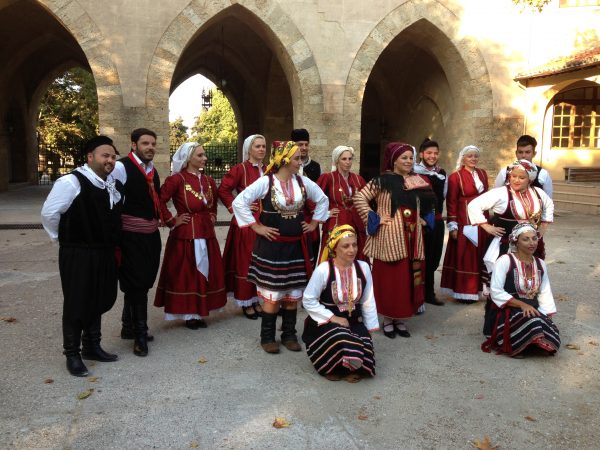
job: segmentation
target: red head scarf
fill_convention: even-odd
[[[400,142],[392,142],[386,145],[384,156],[384,160],[383,171],[393,171],[395,161],[399,156],[408,151],[414,154],[414,150],[412,146],[408,144]]]

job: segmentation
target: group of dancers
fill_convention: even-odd
[[[172,173],[161,186],[153,161],[156,150],[156,133],[145,128],[132,131],[130,154],[117,161],[117,151],[109,137],[99,136],[89,141],[84,150],[86,164],[56,181],[42,209],[42,223],[52,239],[59,242],[59,267],[64,296],[63,317],[63,345],[70,374],[83,377],[89,373],[82,359],[111,362],[119,358],[100,347],[101,315],[115,304],[118,283],[124,293],[121,338],[134,340],[133,351],[137,356],[148,356],[147,304],[148,294],[158,273],[161,249],[160,223],[170,228],[153,305],[164,308],[165,320],[180,320],[189,329],[205,328],[210,311],[224,308],[229,292],[248,319],[260,321],[260,344],[266,353],[279,354],[281,345],[291,351],[302,351],[296,328],[298,303],[308,312],[301,338],[316,372],[332,380],[344,378],[351,382],[376,373],[371,333],[380,328],[378,315],[383,316],[382,331],[387,338],[411,337],[405,320],[425,311],[425,303],[443,305],[434,290],[434,275],[441,261],[445,230],[443,208],[446,201],[449,236],[440,286],[462,304],[486,299],[483,351],[496,350],[515,357],[531,347],[552,355],[560,345],[559,333],[551,318],[556,311],[544,262],[543,234],[553,217],[550,176],[531,162],[535,154],[535,139],[524,135],[517,143],[517,159],[497,180],[498,187],[488,191],[488,174],[477,167],[480,149],[469,145],[460,152],[455,171],[448,176],[439,166],[440,147],[427,138],[418,149],[397,141],[386,145],[382,173],[368,182],[352,171],[354,148],[339,145],[332,152],[332,171],[325,173],[309,155],[310,139],[307,129],[293,129],[289,141],[273,141],[268,165],[264,162],[268,144],[262,135],[247,136],[243,144],[243,161],[230,169],[219,185],[203,171],[208,157],[200,142],[184,143],[173,156]],[[222,256],[215,232],[218,199],[233,216]],[[281,316],[280,341],[277,337],[277,317]]]

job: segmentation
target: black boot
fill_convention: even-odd
[[[261,345],[264,350],[268,353],[279,353],[279,344],[275,341],[276,330],[276,326],[277,314],[271,314],[263,311],[261,325]]]
[[[63,318],[63,345],[64,351],[63,353],[66,357],[66,367],[71,375],[79,377],[84,377],[89,374],[88,370],[81,358],[80,352],[81,328],[67,322]]]
[[[296,324],[297,310],[295,309],[291,310],[283,309],[282,319],[281,336],[281,341],[284,346],[289,350],[294,351],[300,351],[303,349],[298,342],[295,326]]]
[[[124,304],[122,314],[122,320],[121,339],[128,340],[134,340],[135,336],[134,328],[131,315],[130,305],[130,301],[124,299]],[[146,340],[151,343],[154,339],[154,336],[148,334],[148,329],[146,326]],[[131,296],[131,294],[125,294],[125,298]]]
[[[148,355],[147,334],[147,305],[144,303],[131,304],[131,313],[134,329],[134,340],[133,353],[137,356],[144,357]]]
[[[101,337],[101,317],[100,315],[91,321],[90,325],[83,331],[82,342],[82,352],[81,354],[83,359],[100,361],[101,362],[112,362],[118,360],[118,356],[107,352],[102,349],[100,345]]]

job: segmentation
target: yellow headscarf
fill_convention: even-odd
[[[356,236],[355,230],[352,226],[348,225],[342,225],[336,227],[330,232],[329,237],[325,246],[323,250],[320,262],[328,261],[327,260],[334,255],[332,255],[339,241],[343,238],[352,236]]]
[[[291,141],[273,141],[272,146],[272,150],[269,164],[266,169],[265,174],[270,173],[274,168],[278,168],[284,165],[289,163],[291,156],[299,149],[295,142]]]

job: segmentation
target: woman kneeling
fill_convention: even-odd
[[[362,376],[375,376],[375,365],[373,345],[370,332],[378,329],[378,319],[374,296],[372,279],[369,267],[366,262],[355,260],[358,251],[356,231],[349,225],[343,225],[332,229],[322,255],[321,262],[313,274],[304,292],[303,304],[309,315],[306,319],[302,339],[306,345],[308,355],[317,372],[331,380],[338,380],[344,377],[349,381],[358,381]]]
[[[560,347],[560,338],[558,329],[550,317],[557,312],[552,294],[545,262],[534,255],[538,244],[538,236],[534,227],[528,223],[522,223],[515,226],[509,238],[511,251],[497,259],[492,275],[491,284],[491,299],[486,306],[484,333],[488,338],[482,345],[482,351],[489,352],[494,348],[500,353],[505,353],[510,356],[517,356],[527,349],[533,349],[544,354],[553,355]]]

